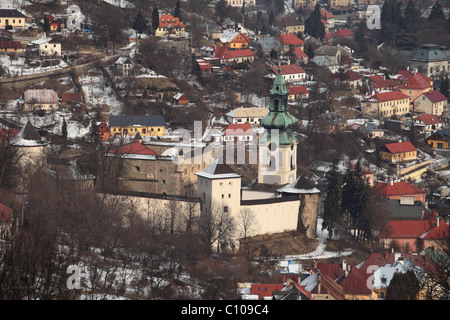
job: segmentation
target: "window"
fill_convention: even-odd
[[[224,199],[224,194],[222,194],[222,199]]]
[[[139,173],[140,171],[140,167],[139,166],[135,166],[136,169]]]
[[[223,209],[226,214],[228,211],[228,206],[224,206],[224,209]]]
[[[162,180],[162,181],[164,185],[166,181],[164,180]]]

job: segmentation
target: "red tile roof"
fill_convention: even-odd
[[[184,28],[187,26],[180,22],[180,21],[178,17],[174,17],[173,15],[165,14],[164,14],[160,16],[159,24],[159,28],[166,28],[170,26],[171,24],[173,27],[180,28]]]
[[[332,37],[350,37],[354,35],[354,34],[353,30],[349,29],[341,29],[339,30],[338,30],[332,34]]]
[[[359,269],[353,266],[351,270],[347,276],[338,284],[344,289],[345,294],[366,295],[370,295],[372,291],[368,285],[367,280],[371,275],[370,273],[366,273]]]
[[[424,240],[436,240],[445,239],[449,230],[449,226],[443,219],[439,218],[440,219],[438,227],[435,220],[398,220],[388,221],[387,226],[389,232],[384,232],[380,234],[380,238],[394,238],[398,239],[401,238],[408,239],[412,238],[415,239],[420,238]]]
[[[22,47],[21,42],[19,41],[2,41],[4,40],[0,41],[0,49],[21,49]]]
[[[259,299],[263,299],[265,297],[270,297],[273,295],[273,291],[281,291],[285,286],[282,284],[251,284],[251,286],[250,293],[254,295],[258,295]]]
[[[335,280],[344,273],[344,270],[342,269],[340,264],[334,263],[324,263],[318,262],[317,265],[317,269],[318,269],[323,273]]]
[[[80,93],[62,93],[61,96],[61,101],[63,102],[74,101],[81,102],[83,101],[82,94]]]
[[[1,203],[0,204],[0,223],[5,222],[12,222],[14,217],[13,216],[13,210],[5,205]]]
[[[429,98],[432,103],[436,103],[438,102],[445,101],[448,99],[438,90],[432,90],[434,91],[426,92],[425,91],[424,95]]]
[[[304,45],[305,42],[299,38],[294,34],[282,34],[277,37],[277,39],[282,45],[286,45],[299,46]]]
[[[352,70],[350,70],[345,74],[349,77],[345,80],[348,81],[356,81],[362,79],[362,76],[356,72]]]
[[[223,131],[225,136],[248,135],[252,135],[253,133],[252,127],[250,123],[245,123],[243,124],[229,124]]]
[[[397,87],[398,85],[398,84],[390,80],[386,79],[379,75],[374,75],[367,78],[371,81],[371,86],[377,88],[386,88]]]
[[[396,100],[410,99],[409,96],[408,96],[404,94],[399,91],[387,91],[383,92],[374,92],[374,94],[368,97],[364,98],[364,101],[369,102],[384,102]]]
[[[308,94],[308,91],[306,87],[304,86],[295,86],[287,88],[288,90],[290,95],[303,94]]]
[[[330,19],[334,18],[334,15],[330,13],[330,12],[325,9],[321,9],[320,11],[321,13],[321,17],[326,19]]]
[[[290,64],[292,65],[287,65],[275,66],[271,69],[273,70],[275,74],[278,74],[278,68],[282,69],[281,70],[281,75],[285,75],[302,73],[306,73],[306,72],[303,68],[298,65],[294,64]]]
[[[440,123],[440,120],[435,116],[431,114],[423,114],[414,118],[414,120],[418,120],[422,121],[425,125],[430,125]]]
[[[404,142],[385,144],[384,146],[387,150],[389,152],[393,154],[407,152],[417,151],[417,149],[411,142],[407,141],[405,142]]]
[[[305,58],[309,57],[307,55],[301,48],[297,47],[292,50],[291,49],[291,53],[297,57],[298,58]]]
[[[427,79],[422,76],[423,75],[418,73],[408,78],[405,84],[400,86],[399,88],[404,89],[408,89],[423,90],[432,87],[431,83]]]
[[[18,134],[19,130],[13,129],[4,129],[0,128],[0,141],[8,141],[15,137]]]
[[[387,196],[411,195],[418,194],[425,194],[425,191],[407,182],[397,182],[392,184],[380,182],[373,187],[373,192],[380,195]]]
[[[114,150],[109,151],[110,153],[119,154],[130,154],[151,155],[158,155],[158,154],[149,148],[144,145],[140,142],[136,142],[126,145],[125,145]]]
[[[252,49],[233,50],[229,50],[229,48],[225,47],[217,47],[215,53],[215,58],[226,59],[242,58],[254,56],[252,51],[250,50]]]

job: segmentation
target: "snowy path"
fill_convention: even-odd
[[[317,230],[316,232],[319,238],[319,244],[315,251],[306,254],[296,255],[285,256],[284,259],[289,260],[299,260],[318,259],[333,258],[343,256],[347,256],[353,253],[354,250],[350,249],[346,250],[342,252],[328,251],[325,250],[326,246],[326,242],[328,237],[328,230],[322,230],[322,219],[318,218],[317,226]]]

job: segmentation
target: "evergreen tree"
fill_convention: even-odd
[[[216,4],[215,9],[215,13],[213,14],[217,17],[219,24],[221,24],[229,14],[229,8],[226,1],[224,0],[219,0]]]
[[[43,21],[43,31],[47,33],[50,31],[50,22],[47,16],[48,15],[45,15]]]
[[[314,55],[314,50],[311,44],[309,44],[306,48],[305,54],[306,53],[307,55],[309,60],[312,60],[310,59],[314,58],[315,54]]]
[[[335,165],[329,173],[328,185],[327,188],[327,193],[326,197],[324,201],[324,210],[322,226],[322,230],[327,229],[329,234],[329,238],[330,240],[334,234],[335,236],[335,231],[342,221],[343,217],[343,211],[341,205],[341,192],[340,175]]]
[[[420,284],[414,272],[409,269],[406,273],[396,272],[393,276],[390,282],[386,292],[385,300],[416,300],[420,289]]]
[[[439,83],[440,83],[439,91],[440,91],[448,100],[450,96],[449,91],[450,90],[449,83],[449,79],[447,75],[444,77],[443,75],[441,78]]]
[[[440,3],[439,1],[440,0],[436,1],[432,8],[429,16],[428,17],[428,21],[432,22],[434,24],[439,24],[437,25],[444,24],[446,19],[446,18]]]
[[[177,0],[174,12],[174,17],[178,17],[180,20],[181,22],[182,20],[182,16],[180,0]]]
[[[311,36],[321,40],[324,38],[325,34],[325,27],[321,20],[320,5],[318,4],[317,3],[313,12],[311,12],[310,17],[305,20],[305,33],[310,35]]]
[[[284,13],[285,7],[285,5],[284,0],[274,0],[274,12],[276,15]]]
[[[420,25],[421,16],[420,12],[417,8],[416,4],[414,0],[410,0],[405,10],[404,16],[405,26],[405,30],[408,32],[417,32],[418,29]]]
[[[269,26],[272,27],[273,27],[274,22],[275,18],[274,13],[272,8],[269,13]]]
[[[147,26],[145,18],[141,10],[138,12],[133,23],[133,29],[139,33],[141,34],[147,31]]]
[[[63,116],[62,131],[62,137],[66,140],[68,136],[67,124],[65,119]]]
[[[157,7],[155,7],[152,12],[152,22],[151,20],[153,31],[154,32],[158,29],[159,25],[159,12]]]

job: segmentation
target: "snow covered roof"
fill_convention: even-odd
[[[48,143],[47,141],[43,140],[29,120],[22,128],[16,136],[11,140],[11,144],[15,146],[30,147],[46,146]]]
[[[211,179],[219,179],[236,178],[240,178],[241,176],[233,171],[229,165],[223,163],[219,163],[219,159],[215,159],[211,164],[202,171],[194,174],[199,176]]]
[[[283,193],[300,194],[305,194],[320,193],[320,190],[314,187],[313,187],[312,183],[302,176],[299,176],[293,183],[286,185],[283,187],[279,189],[277,189],[277,192]]]

